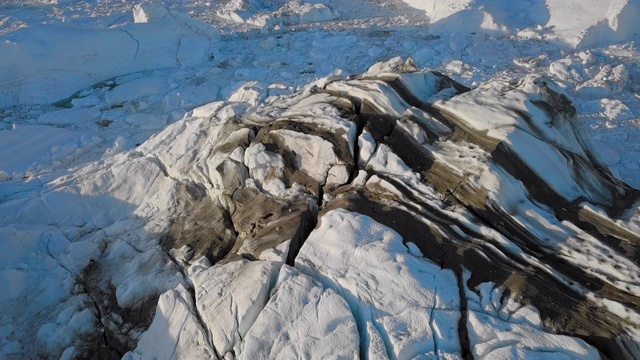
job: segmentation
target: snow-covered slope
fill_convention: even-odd
[[[7,0],[0,8],[0,183],[0,288],[0,358],[326,359],[591,358],[640,358],[639,270],[640,104],[640,54],[633,39],[636,1],[575,2],[425,1],[407,5],[408,1],[285,0],[177,1],[135,3],[93,1]]]

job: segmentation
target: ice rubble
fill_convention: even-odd
[[[0,181],[4,181],[10,176],[16,174],[24,174],[31,169],[41,167],[43,162],[47,160],[60,165],[75,157],[84,150],[101,143],[104,139],[86,132],[76,132],[61,128],[41,125],[23,125],[14,124],[10,130],[0,132],[0,142],[4,145],[0,150]],[[14,156],[17,152],[20,156]]]
[[[174,358],[347,358],[394,359],[531,356],[585,358],[637,356],[640,315],[634,309],[640,290],[636,261],[638,216],[626,214],[637,205],[638,192],[611,176],[573,122],[575,111],[568,98],[548,79],[527,76],[519,82],[497,79],[471,90],[438,73],[417,71],[414,63],[395,58],[355,77],[334,76],[315,82],[296,95],[270,98],[258,106],[241,102],[215,102],[198,108],[133,150],[63,173],[53,173],[21,190],[0,185],[0,231],[3,235],[0,282],[12,291],[0,298],[1,306],[15,310],[1,314],[2,355],[33,356],[38,353],[81,357],[87,354],[134,359],[151,357]],[[41,294],[31,301],[25,301],[33,291]]]
[[[309,2],[297,0],[274,0],[258,2],[252,0],[246,1],[234,0],[217,4],[216,9],[217,16],[233,23],[243,23],[258,27],[269,27],[321,22],[325,21],[332,20],[339,16],[338,12],[321,2]]]
[[[24,165],[16,172],[1,170],[0,179],[19,179],[83,164],[90,160],[132,148],[166,125],[181,118],[185,111],[217,99],[227,99],[240,85],[252,83],[251,91],[260,93],[256,99],[291,93],[295,88],[341,68],[346,73],[361,73],[373,62],[401,54],[413,57],[419,66],[438,70],[464,83],[475,86],[498,74],[518,78],[524,73],[547,74],[563,85],[578,109],[579,120],[590,126],[587,136],[598,139],[594,143],[614,174],[639,187],[637,148],[638,126],[637,68],[633,65],[640,58],[633,41],[620,45],[588,48],[581,52],[544,39],[554,34],[551,28],[523,30],[516,36],[488,36],[482,33],[430,33],[425,14],[395,0],[382,2],[300,1],[300,5],[321,4],[342,14],[333,20],[303,24],[295,17],[289,26],[281,22],[263,27],[246,23],[227,23],[214,14],[216,10],[232,3],[245,21],[258,15],[272,16],[296,1],[225,1],[207,5],[205,0],[191,2],[165,1],[167,14],[186,13],[224,31],[221,37],[215,36],[209,47],[210,53],[194,67],[160,64],[168,68],[129,74],[110,81],[99,76],[86,81],[92,87],[84,89],[70,87],[60,93],[54,107],[45,99],[3,109],[0,115],[0,131],[10,130],[12,126],[36,125],[40,116],[49,121],[47,113],[67,107],[51,125],[99,137],[101,142],[74,141],[76,148],[60,151],[34,151],[29,159],[40,159],[31,166]],[[165,14],[163,8],[155,13],[149,3],[139,7],[152,22],[137,24],[131,10],[137,8],[133,2],[65,2],[57,5],[45,0],[8,0],[3,3],[6,17],[0,20],[0,42],[11,41],[19,31],[46,32],[58,27],[90,37],[95,33],[101,39],[103,31],[120,29],[124,26],[150,26]],[[127,88],[127,83],[148,78],[150,89],[131,89],[123,102],[105,101],[105,95]],[[27,79],[12,83],[7,89],[28,89],[20,81],[39,77],[40,72],[32,72]],[[189,44],[189,38],[200,38],[201,34],[184,28],[183,44]],[[39,64],[52,61],[51,55],[38,57]],[[102,64],[109,60],[93,59],[86,66]],[[30,128],[44,137],[48,128]],[[56,50],[41,46],[40,50],[54,54]],[[66,81],[83,72],[62,76]],[[529,4],[509,4],[509,9]],[[203,48],[197,46],[192,49],[200,54]],[[97,55],[113,56],[105,50]],[[159,86],[158,78],[163,78],[167,81]],[[97,110],[102,113],[92,122]],[[505,15],[517,15],[512,10]],[[244,56],[250,49],[252,56]],[[7,91],[7,99],[14,100]]]

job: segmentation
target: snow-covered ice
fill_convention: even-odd
[[[243,340],[243,345],[239,350],[241,359],[305,358],[314,359],[349,359],[358,357],[359,342],[356,322],[345,300],[331,289],[325,288],[316,280],[303,274],[284,264],[280,272],[270,300],[258,317],[254,325]]]
[[[332,288],[346,299],[356,317],[363,340],[370,337],[381,336],[388,356],[399,359],[411,359],[420,355],[456,353],[460,352],[457,329],[460,303],[455,275],[449,270],[444,270],[435,264],[410,254],[399,235],[364,216],[336,210],[328,213],[320,218],[321,226],[312,232],[296,258],[296,266],[303,272],[321,280],[324,285]],[[373,324],[376,334],[365,333],[369,323]],[[370,353],[371,349],[365,348],[365,353]]]

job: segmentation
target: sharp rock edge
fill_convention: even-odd
[[[36,219],[60,229],[66,240],[79,246],[77,254],[46,253],[71,275],[65,295],[45,307],[51,315],[18,306],[19,299],[3,299],[5,305],[18,307],[26,312],[5,316],[15,329],[24,325],[39,329],[37,336],[15,330],[8,335],[18,341],[34,340],[33,354],[88,356],[98,350],[107,358],[141,359],[146,358],[358,358],[370,359],[455,358],[504,358],[543,355],[576,358],[638,358],[640,345],[639,192],[612,176],[582,135],[571,102],[553,83],[541,77],[527,77],[518,82],[495,79],[472,90],[436,72],[418,71],[412,61],[397,58],[375,65],[359,76],[322,78],[295,95],[272,99],[257,107],[235,102],[216,102],[197,109],[135,149],[45,184],[34,198],[17,197],[0,204],[3,225],[11,241],[52,233],[51,227],[27,236],[24,227]],[[85,308],[97,319],[88,329],[73,328],[73,318]],[[76,217],[64,217],[60,203],[72,204]],[[111,211],[92,217],[87,209],[104,208],[106,200]],[[47,334],[66,334],[70,341],[51,340]],[[25,210],[15,216],[8,210],[18,205]]]

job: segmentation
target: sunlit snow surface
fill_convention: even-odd
[[[247,1],[136,3],[121,1],[20,0],[0,3],[0,287],[0,358],[122,358],[367,359],[548,358],[640,357],[640,290],[638,190],[640,186],[640,89],[634,0],[602,2],[584,12],[557,0],[533,1],[527,6],[506,6],[500,1]]]

